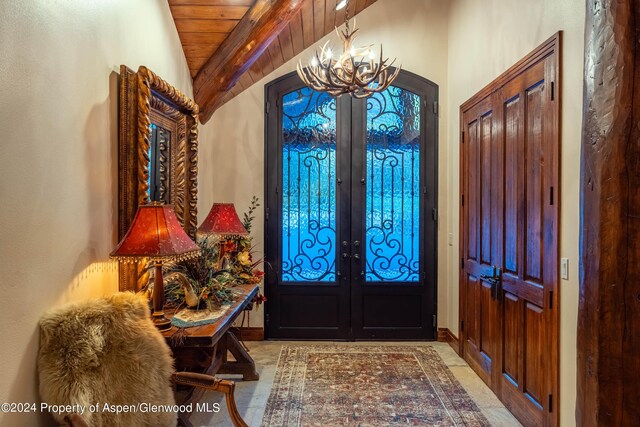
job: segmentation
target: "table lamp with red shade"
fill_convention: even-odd
[[[197,231],[198,235],[208,238],[212,238],[213,242],[220,244],[219,255],[218,268],[222,268],[224,259],[227,251],[225,243],[234,239],[248,237],[249,233],[244,226],[239,217],[233,203],[214,203],[209,213]]]
[[[162,263],[168,261],[179,261],[196,257],[200,255],[200,249],[183,230],[171,206],[155,203],[153,204],[139,206],[131,226],[124,237],[110,255],[113,258],[126,262],[134,262],[142,258],[147,258],[154,263],[155,269],[153,296],[153,321],[157,328],[164,331],[171,327],[171,323],[164,315],[164,288],[162,270]]]

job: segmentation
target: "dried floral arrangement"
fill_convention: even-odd
[[[259,283],[265,273],[258,268],[262,262],[262,258],[254,260],[254,248],[251,237],[214,241],[206,238],[196,242],[201,250],[201,256],[194,259],[175,263],[166,267],[165,282],[165,299],[168,306],[215,310],[228,303],[232,302],[234,298],[233,286],[244,284]],[[253,224],[255,210],[260,206],[258,198],[253,196],[248,212],[243,214],[243,224],[249,233]]]

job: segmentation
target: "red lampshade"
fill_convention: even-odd
[[[208,215],[198,229],[199,233],[212,236],[216,238],[221,238],[226,239],[249,236],[248,232],[242,223],[232,203],[214,203]]]
[[[188,259],[200,255],[200,249],[183,230],[170,205],[158,205],[154,204],[139,206],[132,224],[122,240],[109,256],[126,261],[141,257],[147,257],[155,261]]]

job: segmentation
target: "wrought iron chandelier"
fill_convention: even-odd
[[[352,31],[349,24],[349,17],[348,0],[341,0],[336,7],[337,11],[347,6],[345,17],[345,31],[341,32],[336,27],[336,31],[343,44],[343,52],[336,58],[327,41],[321,48],[320,52],[316,51],[308,66],[304,67],[300,60],[297,65],[297,73],[306,85],[312,89],[318,91],[326,92],[334,96],[338,96],[347,93],[358,99],[369,97],[374,93],[383,91],[392,83],[399,73],[401,67],[397,67],[393,73],[390,67],[394,64],[395,59],[389,63],[388,58],[383,59],[382,45],[380,47],[378,61],[373,50],[373,45],[361,47],[354,47],[353,44],[357,30],[354,17],[354,27]]]

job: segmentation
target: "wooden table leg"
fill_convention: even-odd
[[[228,350],[233,355],[236,360],[235,362],[224,361],[224,362],[217,373],[234,374],[243,374],[243,381],[252,381],[259,380],[259,375],[256,370],[254,361],[241,344],[235,335],[231,331],[227,331],[224,338]]]

